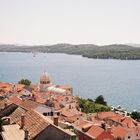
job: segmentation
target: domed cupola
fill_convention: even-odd
[[[48,74],[46,73],[48,72],[43,72],[43,73],[40,77],[40,84],[50,84],[50,82],[51,82]]]

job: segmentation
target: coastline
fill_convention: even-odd
[[[109,60],[125,60],[123,61],[128,60],[133,60],[131,61],[136,60],[140,60],[140,57],[136,58],[130,58],[132,57],[128,58],[123,58],[109,57],[104,57],[100,56],[92,57],[80,54],[71,53],[59,52],[45,52],[39,51],[34,53],[48,53],[49,55],[49,53],[52,54],[58,54],[56,53],[61,54],[74,55],[78,56],[79,55],[85,58],[92,59],[99,59],[106,60],[104,59]],[[32,51],[0,51],[0,53],[33,53]]]

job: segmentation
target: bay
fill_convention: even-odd
[[[49,74],[53,83],[58,84],[68,84],[72,86],[74,90],[74,95],[78,95],[85,98],[90,98],[95,99],[99,95],[103,95],[106,101],[110,104],[115,106],[120,105],[130,111],[136,108],[139,112],[140,102],[140,60],[119,60],[107,59],[109,60],[101,59],[90,59],[82,57],[83,56],[73,55],[62,54],[38,53],[34,58],[32,53],[14,53],[0,52],[0,81],[15,83],[17,83],[20,79],[25,78],[29,79],[35,84],[39,83],[39,78],[41,74],[44,70]]]

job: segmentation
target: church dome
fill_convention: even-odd
[[[40,77],[40,84],[49,84],[50,83],[50,79],[48,74],[46,73],[48,72],[43,72],[41,76]]]

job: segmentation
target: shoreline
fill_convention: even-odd
[[[136,60],[140,60],[140,58],[120,58],[106,57],[91,57],[80,54],[69,53],[59,52],[45,52],[39,51],[34,53],[40,53],[45,54],[43,53],[54,54],[62,54],[71,55],[80,56],[84,58],[92,59],[97,60],[122,60],[124,61],[127,60],[125,61],[129,60],[133,60],[131,61]],[[0,53],[32,53],[32,54],[35,52],[29,51],[0,51]]]

